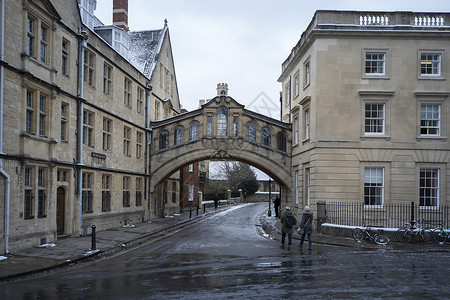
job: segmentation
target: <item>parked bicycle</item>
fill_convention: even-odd
[[[416,240],[420,240],[429,243],[433,243],[433,230],[423,227],[424,218],[417,223],[419,225],[417,228],[413,222],[404,223],[409,227],[402,227],[397,230],[396,234],[396,238],[398,242],[403,243],[409,243],[412,239]]]
[[[450,227],[446,229],[443,224],[440,224],[440,227],[433,230],[433,237],[436,243],[441,244],[443,243],[449,238],[450,234]]]
[[[390,239],[386,236],[382,234],[383,230],[379,229],[374,230],[369,227],[365,227],[367,228],[355,228],[352,233],[353,237],[356,241],[360,241],[364,240],[364,238],[368,239],[374,242],[379,245],[387,245],[390,241]]]

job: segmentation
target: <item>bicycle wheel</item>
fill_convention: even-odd
[[[390,241],[390,240],[387,236],[380,234],[379,234],[374,237],[374,242],[380,245],[387,245]]]
[[[355,228],[352,233],[353,238],[357,241],[362,241],[364,237],[363,230],[359,228]]]
[[[420,233],[421,238],[424,242],[429,244],[434,243],[433,233],[431,229],[422,229]]]
[[[409,229],[405,228],[400,228],[396,233],[396,238],[398,242],[403,243],[409,243],[411,240],[411,232]]]
[[[433,237],[436,243],[441,244],[445,242],[447,238],[447,234],[441,229],[435,229],[433,232]]]

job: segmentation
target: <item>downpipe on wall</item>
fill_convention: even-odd
[[[4,60],[4,39],[5,17],[5,4],[3,0],[0,0],[0,56],[1,61],[0,66],[0,154],[4,154],[3,149],[3,136],[4,128],[3,130],[4,112],[4,68],[3,64]],[[5,215],[4,219],[5,223],[4,227],[5,247],[5,253],[8,254],[9,252],[9,243],[10,203],[10,176],[3,168],[3,158],[0,157],[0,172],[3,177],[5,177]]]
[[[77,184],[76,188],[78,193],[79,207],[79,224],[78,228],[80,237],[82,234],[82,172],[83,172],[82,168],[83,164],[82,162],[83,154],[82,156],[83,142],[82,128],[83,120],[83,106],[84,96],[83,92],[84,88],[84,73],[83,69],[84,59],[84,54],[87,43],[88,36],[86,32],[80,26],[79,31],[79,42],[78,65],[78,87],[77,130],[77,159],[76,163],[77,177]]]

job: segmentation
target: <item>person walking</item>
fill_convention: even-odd
[[[281,203],[281,199],[277,196],[274,200],[275,217],[278,218],[280,217],[279,214],[280,207]]]
[[[288,249],[289,251],[292,244],[292,235],[294,231],[294,227],[297,223],[297,219],[291,211],[290,206],[286,206],[284,211],[281,216],[280,220],[282,224],[282,234],[281,243],[280,247],[284,249],[286,234],[288,237]]]
[[[312,224],[313,220],[313,214],[311,211],[309,206],[305,206],[304,210],[298,231],[299,234],[301,234],[301,239],[299,245],[300,249],[301,248],[304,242],[306,234],[308,238],[309,247],[308,250],[312,250],[312,234],[313,228]]]

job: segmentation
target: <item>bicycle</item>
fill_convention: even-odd
[[[370,240],[374,242],[379,245],[387,245],[390,241],[390,239],[386,236],[382,234],[383,230],[379,229],[380,230],[373,230],[369,227],[367,227],[362,229],[360,228],[355,228],[352,233],[354,239],[359,242],[363,240],[365,238]],[[373,234],[369,231],[374,231],[374,233]]]
[[[423,225],[424,219],[423,219],[418,222],[419,226],[420,227],[416,227],[412,222],[405,223],[405,225],[410,225],[407,227],[402,227],[397,230],[396,234],[396,238],[398,242],[403,243],[409,243],[414,237],[414,240],[418,240],[419,236],[422,241],[423,241],[427,243],[432,243],[433,241],[433,235],[431,230],[423,228]]]
[[[442,223],[441,225],[440,228],[437,228],[433,230],[433,237],[436,243],[441,244],[442,244],[449,238],[450,234],[450,227],[446,229],[445,228]]]

